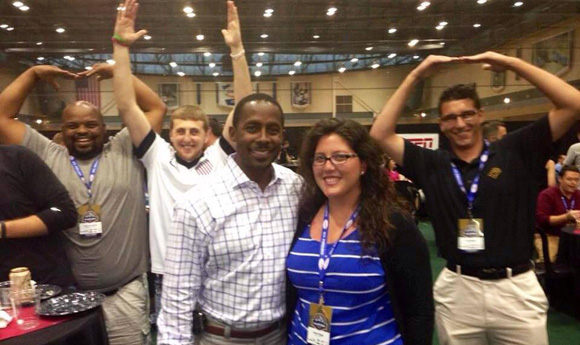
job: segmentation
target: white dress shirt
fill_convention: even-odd
[[[250,329],[264,327],[283,318],[285,311],[285,262],[297,223],[299,194],[302,182],[301,178],[289,169],[273,164],[274,173],[272,179],[264,191],[246,176],[234,160],[235,154],[230,156],[225,167],[216,174],[205,177],[203,181],[187,193],[186,199],[176,204],[168,241],[162,299],[162,309],[158,322],[160,344],[194,344],[191,331],[192,315],[195,305],[199,303],[204,312],[236,329]]]

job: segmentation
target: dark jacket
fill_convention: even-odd
[[[432,276],[428,249],[425,240],[412,220],[399,213],[393,213],[390,219],[394,229],[389,248],[379,255],[385,272],[386,282],[390,295],[391,303],[399,331],[405,345],[428,345],[432,344],[434,318],[434,312],[432,286]],[[287,277],[287,287],[286,304],[289,326],[296,306],[297,292]],[[291,248],[302,234],[306,226],[311,221],[306,221],[300,218],[294,237]]]

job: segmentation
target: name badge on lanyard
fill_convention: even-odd
[[[101,206],[93,203],[92,202],[92,185],[94,181],[100,158],[99,156],[93,163],[90,170],[89,180],[87,181],[75,158],[70,155],[70,161],[73,168],[77,175],[83,183],[88,191],[89,199],[88,203],[83,205],[78,208],[78,221],[79,235],[82,237],[96,237],[102,235]]]
[[[313,345],[330,345],[330,334],[332,315],[333,311],[331,307],[324,305],[323,289],[325,276],[330,263],[330,259],[344,233],[354,224],[359,211],[359,207],[356,208],[343,228],[338,239],[327,253],[326,249],[329,230],[329,206],[326,202],[324,212],[324,216],[322,226],[318,266],[319,270],[319,303],[310,303],[309,316],[307,335],[307,343]]]
[[[483,218],[474,218],[472,213],[474,201],[477,195],[480,177],[489,156],[489,143],[485,140],[485,147],[483,153],[481,154],[477,174],[473,180],[469,190],[466,189],[460,171],[454,163],[451,163],[452,171],[458,185],[464,194],[466,195],[468,204],[467,211],[469,218],[462,218],[458,219],[458,232],[457,245],[459,250],[471,253],[477,252],[485,250],[485,239]]]

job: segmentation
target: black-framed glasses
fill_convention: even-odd
[[[321,154],[315,155],[313,161],[313,165],[317,166],[321,166],[325,164],[327,160],[330,160],[333,165],[339,165],[343,164],[350,158],[358,157],[358,155],[354,153],[333,153],[330,157],[326,157],[326,156]]]
[[[464,121],[469,121],[473,119],[474,117],[478,112],[477,110],[468,110],[458,114],[448,114],[440,118],[440,121],[444,123],[453,123],[457,121],[457,119],[461,117]]]

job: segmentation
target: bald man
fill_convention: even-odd
[[[123,130],[106,142],[106,127],[100,110],[89,102],[79,101],[67,106],[62,113],[62,131],[64,146],[58,145],[28,126],[13,119],[18,114],[25,99],[38,81],[45,81],[58,88],[55,79],[59,77],[80,77],[74,74],[53,66],[35,66],[24,72],[0,94],[0,144],[18,144],[28,147],[45,161],[69,192],[78,212],[78,220],[75,226],[64,231],[66,249],[74,275],[80,290],[98,290],[107,296],[103,304],[103,308],[110,344],[145,344],[149,336],[147,284],[145,275],[148,268],[148,242],[144,190],[145,181],[143,167],[133,153],[133,146],[128,130]],[[138,103],[155,131],[160,131],[165,110],[164,104],[155,93],[135,77],[133,82]]]

